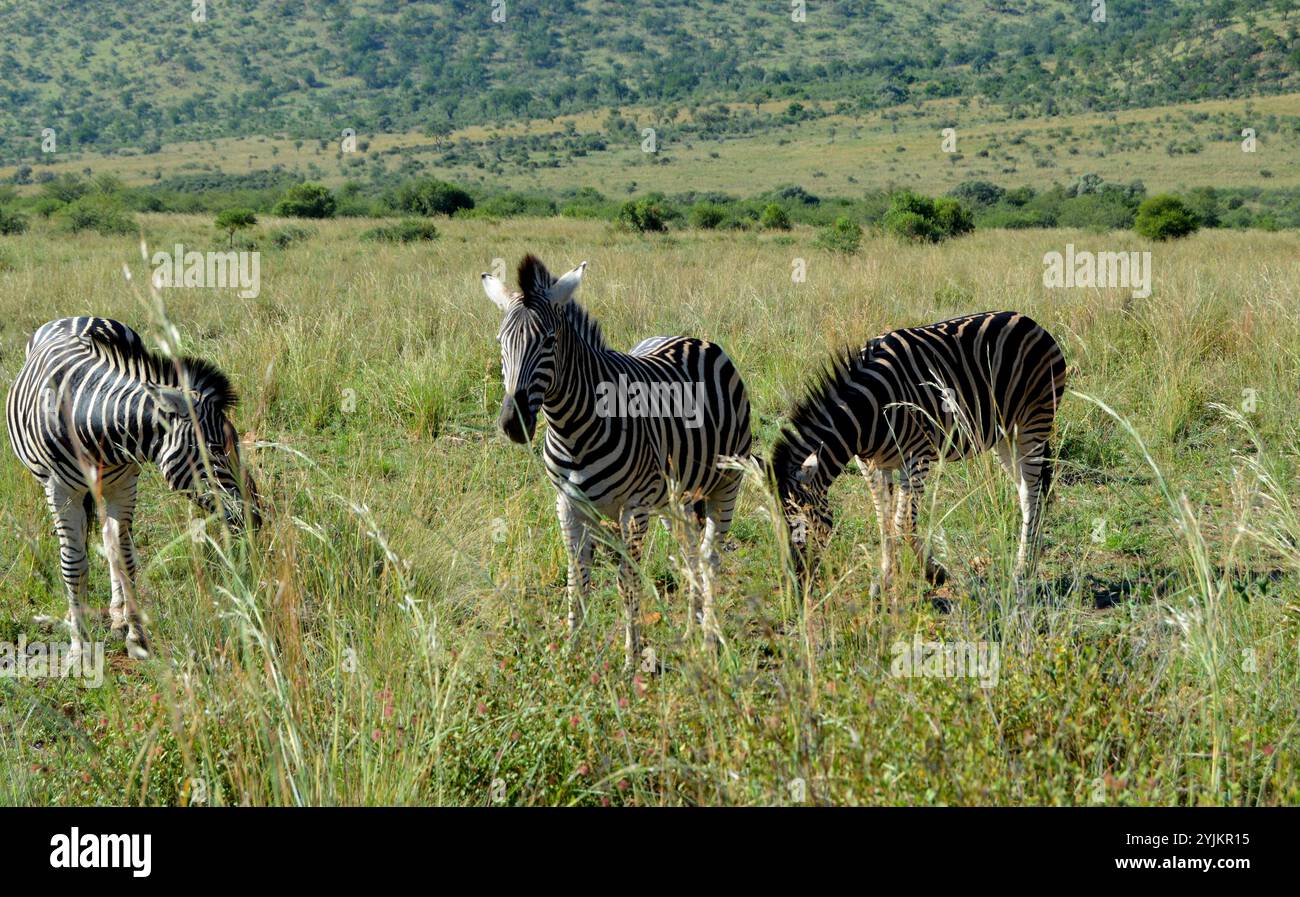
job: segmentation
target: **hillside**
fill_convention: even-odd
[[[6,45],[0,53],[0,161],[39,163],[41,129],[54,128],[61,151],[151,153],[183,141],[274,135],[303,140],[334,139],[347,126],[361,133],[414,132],[435,138],[476,123],[500,125],[621,106],[658,107],[660,119],[673,120],[678,107],[720,102],[827,101],[841,114],[869,112],[915,101],[957,97],[1005,106],[1016,116],[1045,116],[1277,93],[1300,90],[1300,17],[1295,0],[1269,2],[1170,0],[1108,3],[1105,22],[1094,22],[1090,3],[1037,0],[808,3],[805,21],[793,21],[788,3],[738,4],[712,0],[517,0],[505,4],[505,21],[496,23],[488,0],[437,2],[382,0],[208,0],[199,17],[189,3],[159,4],[150,0],[15,0],[0,10]],[[741,137],[766,125],[740,114],[714,124],[718,132]]]

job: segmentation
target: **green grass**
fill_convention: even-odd
[[[908,246],[869,232],[855,256],[819,251],[808,227],[777,235],[683,231],[647,240],[590,221],[450,219],[435,242],[403,245],[359,241],[368,222],[320,221],[303,241],[263,252],[261,296],[173,289],[162,296],[188,350],[218,360],[244,394],[236,416],[271,506],[266,526],[250,540],[190,540],[191,507],[147,474],[138,515],[142,595],[156,657],[133,663],[111,645],[105,685],[94,690],[70,682],[0,679],[0,803],[600,804],[813,803],[1292,804],[1300,799],[1296,721],[1300,714],[1300,512],[1295,501],[1300,440],[1300,236],[1208,231],[1171,244],[1152,244],[1126,233],[987,231],[937,246]],[[599,562],[587,625],[571,646],[564,639],[564,555],[539,457],[493,431],[501,392],[495,311],[476,276],[529,250],[559,269],[591,260],[580,297],[619,347],[655,334],[696,333],[722,342],[747,380],[762,452],[817,361],[836,344],[977,309],[1018,308],[1048,327],[1064,346],[1072,374],[1059,425],[1060,476],[1047,524],[1041,595],[1019,607],[1009,582],[1018,522],[1012,490],[991,455],[942,468],[926,498],[921,526],[958,575],[937,594],[920,583],[908,557],[899,593],[882,602],[867,598],[879,547],[865,483],[846,476],[831,493],[838,516],[819,591],[805,610],[779,572],[781,554],[763,490],[747,487],[723,564],[721,617],[727,648],[716,662],[683,638],[685,606],[668,534],[654,527],[643,568],[645,635],[668,670],[623,678],[620,611],[609,554]],[[0,375],[11,381],[31,329],[50,317],[92,313],[121,318],[155,340],[160,330],[134,238],[57,235],[39,220],[26,235],[0,239]],[[0,460],[0,638],[41,637],[32,616],[63,613],[56,544],[38,485],[6,450]],[[1151,250],[1154,294],[1042,288],[1042,255],[1069,242],[1081,250]],[[995,688],[970,679],[892,677],[894,644],[920,638],[997,643],[1002,665]],[[225,246],[207,218],[140,215],[151,248]],[[109,588],[102,558],[92,559],[92,592],[106,605]],[[793,259],[807,260],[807,282],[791,283]],[[1241,417],[1243,390],[1254,390],[1255,410]]]

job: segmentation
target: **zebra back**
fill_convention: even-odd
[[[840,352],[820,374],[794,410],[772,453],[772,469],[779,483],[793,476],[804,461],[816,452],[819,466],[832,480],[856,455],[885,469],[896,469],[912,456],[924,452],[954,460],[989,448],[1007,436],[1036,444],[1047,441],[1064,387],[1065,361],[1059,345],[1047,331],[1023,313],[1000,311],[968,315],[924,326],[890,331],[869,341],[861,350]]]

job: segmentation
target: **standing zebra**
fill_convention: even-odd
[[[924,566],[928,580],[937,585],[946,579],[946,570],[929,555],[914,532],[917,507],[930,467],[940,458],[958,460],[992,448],[1017,485],[1022,521],[1015,573],[1019,585],[1033,565],[1042,516],[1052,474],[1049,440],[1064,386],[1065,366],[1062,350],[1048,332],[1026,316],[1013,312],[985,312],[914,328],[891,331],[870,341],[862,350],[837,356],[796,408],[772,452],[772,474],[790,526],[793,557],[801,574],[808,567],[805,552],[809,530],[818,543],[827,539],[832,521],[827,494],[830,485],[855,457],[869,481],[881,531],[881,591],[889,588],[894,570],[896,539],[904,537]]]
[[[87,532],[97,498],[103,505],[102,536],[112,584],[110,616],[113,633],[124,636],[128,652],[136,658],[148,656],[148,643],[137,607],[134,582],[136,558],[131,529],[141,463],[156,463],[170,489],[186,492],[206,511],[222,510],[231,526],[243,525],[245,499],[252,499],[249,517],[257,524],[255,483],[240,462],[237,433],[225,414],[237,400],[226,375],[208,362],[196,359],[172,360],[147,350],[136,332],[116,321],[90,317],[63,318],[41,325],[27,344],[26,359],[7,397],[7,423],[15,454],[44,486],[60,542],[61,569],[67,591],[73,654],[79,653],[87,636],[82,612],[88,583]]]
[[[585,262],[556,281],[539,260],[529,254],[517,269],[521,292],[512,292],[498,278],[482,274],[483,289],[505,314],[499,334],[505,392],[498,424],[511,441],[523,444],[532,438],[540,408],[548,423],[543,453],[546,470],[558,493],[557,510],[568,557],[568,623],[571,633],[578,628],[589,587],[593,536],[603,517],[617,522],[626,549],[619,567],[619,589],[624,602],[626,664],[630,667],[640,652],[638,590],[635,569],[649,516],[681,503],[703,529],[697,555],[688,550],[687,565],[693,583],[688,629],[698,620],[708,644],[716,647],[719,636],[713,601],[713,581],[720,565],[715,544],[728,532],[741,482],[740,471],[720,469],[721,458],[748,455],[751,445],[748,398],[741,378],[725,352],[714,343],[687,337],[660,337],[644,341],[626,355],[607,346],[597,323],[572,299],[586,268]]]

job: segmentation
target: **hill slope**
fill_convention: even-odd
[[[16,0],[0,12],[6,47],[0,54],[0,161],[37,160],[42,127],[56,129],[60,149],[157,151],[165,142],[271,134],[302,138],[333,138],[346,126],[370,133],[412,131],[438,136],[477,123],[501,123],[615,106],[779,99],[834,100],[857,112],[939,97],[978,97],[1040,116],[1300,90],[1300,17],[1294,0],[1109,2],[1105,22],[1093,22],[1091,3],[1036,0],[808,3],[805,21],[793,22],[789,3],[740,4],[717,0],[508,0],[503,22],[495,22],[489,0],[313,0],[207,0],[199,22],[189,3],[159,4],[150,0]]]

